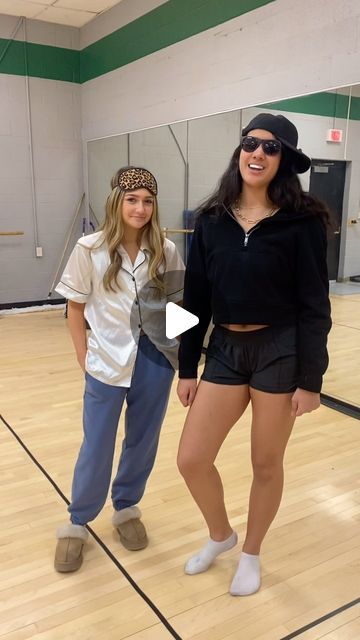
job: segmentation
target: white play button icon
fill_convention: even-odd
[[[176,304],[170,302],[166,304],[166,336],[168,339],[172,339],[185,332],[199,323],[199,318],[193,314],[187,311]]]

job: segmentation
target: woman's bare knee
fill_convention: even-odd
[[[276,478],[282,475],[283,471],[283,461],[277,457],[270,456],[268,457],[259,457],[252,460],[252,465],[254,478],[259,482],[270,482]]]
[[[177,465],[180,473],[184,478],[188,478],[204,474],[209,470],[212,465],[210,461],[208,463],[199,457],[193,452],[180,450],[178,454],[177,461]]]
[[[187,456],[185,452],[183,452],[179,451],[177,458],[177,466],[180,473],[184,478],[193,466],[194,466],[195,462],[196,461],[192,460],[190,456]]]

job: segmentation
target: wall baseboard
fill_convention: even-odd
[[[35,306],[52,305],[56,305],[63,304],[66,302],[65,298],[57,298],[52,300],[50,299],[30,301],[7,303],[0,304],[0,310],[31,307]]]

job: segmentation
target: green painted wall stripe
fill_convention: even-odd
[[[281,101],[273,103],[268,103],[260,105],[261,108],[271,109],[289,112],[305,113],[311,115],[326,116],[346,119],[348,111],[349,97],[342,94],[327,92],[320,92],[315,94]],[[360,120],[360,98],[352,96],[350,108],[350,119],[355,120]]]
[[[58,47],[31,43],[27,43],[28,71],[29,76],[79,83],[97,77],[157,51],[238,16],[256,9],[276,0],[226,0],[222,3],[218,0],[169,0],[162,5],[80,51]],[[0,73],[19,75],[25,75],[24,42],[0,39]]]
[[[26,46],[29,76],[78,83],[97,77],[168,46],[274,1],[274,0],[210,0],[169,0],[162,5],[80,51],[59,47],[9,40],[0,38],[0,73],[24,76],[26,72],[24,51]],[[264,108],[346,119],[348,110],[348,96],[327,92],[321,92],[317,94],[260,105]],[[360,120],[360,98],[352,97],[350,115],[351,120]]]
[[[26,76],[25,61],[25,45],[26,47],[28,66],[28,76],[35,77],[79,83],[80,81],[80,51],[64,48],[32,43],[26,43],[19,41],[11,41],[0,38],[0,73]]]
[[[215,0],[169,0],[169,1],[82,50],[81,59],[81,82],[85,82],[93,78],[97,77],[164,48],[188,38],[222,23],[274,1],[274,0],[230,0],[223,1]]]

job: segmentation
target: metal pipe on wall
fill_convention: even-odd
[[[346,124],[345,132],[344,149],[344,158],[346,161],[348,139],[349,127],[350,114],[352,95],[352,86],[350,86],[349,93],[348,107],[347,111]]]
[[[39,245],[39,236],[38,231],[37,210],[36,189],[35,180],[34,161],[33,144],[32,120],[31,111],[31,104],[30,89],[28,69],[27,41],[26,18],[22,18],[24,29],[24,50],[25,72],[26,95],[27,103],[27,116],[29,139],[30,178],[31,182],[32,202],[33,224],[34,246],[35,257],[37,254],[37,248]]]
[[[51,295],[56,283],[66,252],[68,248],[71,237],[74,227],[79,215],[83,201],[85,197],[85,193],[83,193],[77,205],[75,213],[69,230],[66,239],[62,254],[52,282],[49,290],[48,299]]]
[[[186,155],[183,153],[179,143],[172,129],[171,125],[167,125],[171,133],[184,163],[184,211],[188,210],[189,194],[189,160],[188,162],[189,154],[189,121],[186,121]],[[186,233],[185,238],[185,255],[187,255],[188,249],[188,237]]]
[[[186,210],[188,206],[188,157],[184,155],[180,145],[174,133],[171,125],[167,125],[169,129],[177,147],[184,164],[185,173],[184,182],[184,210]],[[186,145],[187,153],[188,155],[188,122],[186,122],[187,128],[187,140]]]

